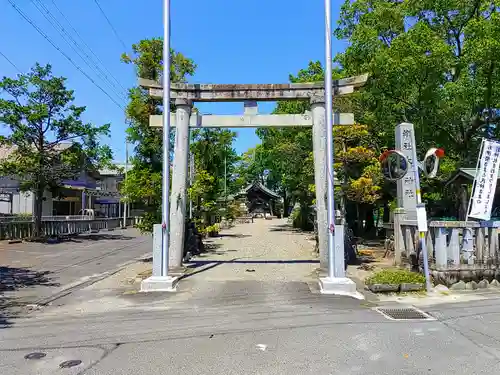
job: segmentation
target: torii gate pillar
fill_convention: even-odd
[[[326,146],[327,148],[326,133],[325,102],[324,97],[312,97],[310,101],[311,103],[311,108],[313,124],[312,129],[313,150],[316,203],[317,226],[320,264],[321,270],[328,270],[328,219],[326,203],[327,187],[327,173],[326,166],[327,159]]]
[[[170,200],[170,223],[169,268],[175,272],[182,268],[183,251],[185,237],[185,224],[187,201],[187,191],[189,148],[189,123],[191,114],[192,104],[191,100],[181,99],[176,99],[175,104],[176,110],[175,114],[176,124],[174,158],[172,178],[172,184]]]

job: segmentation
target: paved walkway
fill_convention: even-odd
[[[221,237],[204,240],[207,252],[193,259],[190,268],[191,272],[199,272],[192,276],[205,281],[239,281],[248,280],[271,281],[310,281],[316,277],[315,271],[319,265],[319,260],[313,251],[314,247],[314,240],[311,233],[306,233],[295,230],[287,223],[287,219],[276,219],[272,220],[256,219],[253,223],[239,224],[230,229],[221,231]]]
[[[314,240],[311,233],[306,233],[294,230],[284,218],[271,220],[257,219],[254,223],[240,224],[230,229],[222,231],[219,237],[205,239],[206,252],[192,260],[188,265],[188,272],[180,279],[177,293],[152,293],[148,294],[136,293],[141,286],[136,277],[139,273],[147,274],[151,269],[151,263],[138,262],[127,267],[123,271],[58,300],[56,309],[43,309],[49,314],[69,314],[110,312],[128,308],[191,309],[218,308],[222,306],[237,306],[262,303],[271,306],[279,306],[281,300],[294,300],[292,307],[299,298],[301,304],[311,296],[311,289],[317,288],[317,270],[319,261],[314,251]]]

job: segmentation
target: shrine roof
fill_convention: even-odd
[[[459,168],[446,182],[445,186],[447,186],[458,180],[459,181],[469,182],[472,183],[476,176],[476,172],[477,172],[475,168]],[[499,174],[498,179],[500,179],[500,175]]]
[[[280,199],[281,197],[279,194],[268,188],[263,185],[262,183],[258,182],[254,182],[254,183],[247,185],[247,187],[243,189],[241,193],[246,194],[251,190],[259,190],[261,191],[272,198],[276,199]]]

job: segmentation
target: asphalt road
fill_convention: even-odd
[[[388,374],[491,374],[500,372],[500,354],[499,299],[462,304],[446,305],[426,309],[437,321],[401,322],[388,320],[365,302],[338,297],[313,294],[301,283],[283,283],[233,282],[211,283],[204,295],[192,295],[182,290],[176,295],[133,295],[124,297],[136,303],[136,309],[110,310],[104,313],[76,316],[56,316],[16,321],[10,327],[0,330],[0,372],[13,375],[78,374],[94,375],[157,374],[369,374],[377,375]],[[65,361],[77,361],[74,367],[59,368]],[[25,359],[29,353],[42,353],[40,359]]]
[[[134,260],[151,252],[152,246],[151,236],[144,236],[134,229],[126,229],[79,236],[73,240],[55,244],[24,243],[18,244],[3,244],[0,250],[0,279],[2,306],[14,303],[20,305],[49,299],[67,289],[73,287],[77,288],[81,283],[88,283],[116,269],[121,265]]]
[[[293,278],[271,278],[270,266],[283,273],[290,267],[290,275],[298,275],[303,263],[283,264],[279,260],[243,265],[218,262],[224,248],[238,259],[237,243],[227,239],[227,246],[214,247],[213,253],[206,254],[206,259],[214,258],[214,264],[196,271],[182,279],[177,293],[125,293],[120,287],[121,273],[69,294],[55,303],[24,317],[0,316],[0,374],[31,375],[75,374],[82,375],[223,374],[240,375],[258,374],[425,375],[467,375],[500,373],[500,295],[493,290],[487,300],[420,307],[436,319],[428,321],[396,321],[388,319],[374,309],[377,304],[341,297],[320,295],[309,283]],[[62,284],[77,282],[149,251],[150,238],[128,235],[129,239],[88,239],[69,248],[57,244],[53,250],[35,249],[29,252],[39,263],[38,269],[51,269],[47,277]],[[31,287],[38,296],[44,286]],[[245,245],[250,246],[250,239],[246,236]],[[22,295],[22,287],[13,292]],[[53,291],[58,287],[44,287]]]

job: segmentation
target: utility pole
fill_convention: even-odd
[[[128,180],[127,179],[128,167],[129,154],[128,153],[128,140],[126,140],[125,151],[125,170],[124,181]],[[123,227],[126,228],[127,226],[127,216],[128,204],[126,200],[124,201],[123,214]]]

